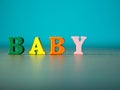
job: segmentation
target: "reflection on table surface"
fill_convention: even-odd
[[[8,55],[8,52],[5,50],[1,51],[0,52],[0,89],[49,89],[66,89],[86,89],[90,90],[97,89],[116,89],[120,89],[120,50],[91,50],[85,51],[85,55],[82,56],[80,55],[67,54],[61,55],[30,55],[26,54],[20,55]]]

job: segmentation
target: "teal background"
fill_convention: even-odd
[[[0,0],[0,90],[20,90],[18,89],[25,90],[64,90],[120,90],[120,0]],[[48,50],[50,47],[50,36],[60,36],[65,38],[65,42],[66,52],[64,55],[49,55],[50,50]],[[9,36],[20,36],[24,38],[25,42],[24,41],[25,51],[23,55],[8,55],[9,51]],[[45,49],[47,55],[28,55],[28,53],[31,48],[33,41],[36,36],[40,37]],[[75,47],[74,43],[71,38],[69,38],[73,35],[78,36],[84,35],[88,37],[83,46],[84,55],[73,55]]]
[[[44,46],[50,46],[50,42],[49,37],[52,36],[60,36],[65,38],[66,41],[64,46],[71,47],[75,46],[71,38],[69,37],[74,36],[87,36],[88,38],[84,44],[84,47],[101,48],[120,48],[120,0],[0,0],[0,45],[2,47],[4,46],[8,47],[9,45],[9,39],[7,39],[11,36],[22,36],[25,40],[24,44],[27,48],[27,46],[31,46],[35,37],[38,36],[40,37],[42,42]]]

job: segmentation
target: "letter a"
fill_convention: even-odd
[[[83,55],[82,49],[82,45],[86,39],[88,37],[82,36],[81,35],[81,39],[79,42],[79,38],[80,38],[79,36],[73,36],[70,38],[72,38],[76,46],[76,52],[75,50],[74,54],[79,54]]]
[[[40,41],[39,37],[35,37],[35,39],[32,47],[30,51],[29,52],[30,55],[37,55],[35,54],[41,55],[45,55],[46,54],[44,50]]]

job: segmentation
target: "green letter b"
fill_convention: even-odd
[[[9,54],[12,55],[18,55],[23,53],[24,51],[24,47],[22,45],[24,41],[25,40],[21,37],[11,37],[9,38],[10,42],[10,49]]]

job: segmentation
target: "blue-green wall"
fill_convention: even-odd
[[[73,46],[74,44],[70,37],[70,36],[75,35],[84,35],[88,37],[88,38],[84,44],[85,47],[105,47],[120,48],[120,0],[0,0],[0,46],[9,46],[9,42],[8,38],[11,36],[20,36],[24,37],[25,41],[24,46],[30,45],[31,46],[36,35],[40,37],[43,44],[44,45],[49,46],[50,44],[49,36],[61,36],[65,38],[66,42],[65,46]]]

